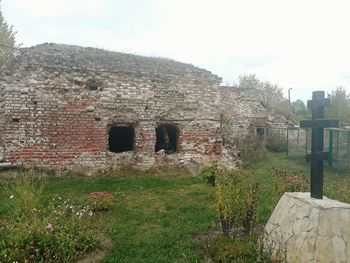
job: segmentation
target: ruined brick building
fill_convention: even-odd
[[[288,126],[292,126],[297,122],[292,118],[284,114],[275,112],[264,104],[261,94],[255,89],[242,89],[238,87],[230,86],[220,86],[219,89],[220,94],[222,127],[221,132],[224,144],[229,144],[234,145],[237,139],[242,138],[249,134],[266,135],[273,133],[278,133],[279,136],[285,136],[286,129]]]
[[[288,126],[290,122],[285,116],[275,113],[263,107],[260,97],[247,91],[232,87],[220,87],[221,79],[208,71],[186,64],[167,59],[146,57],[107,51],[93,48],[54,44],[44,44],[21,50],[19,56],[0,76],[0,162],[48,167],[57,169],[83,167],[104,168],[129,163],[147,167],[156,164],[169,163],[202,164],[212,160],[220,160],[227,163],[232,163],[237,155],[232,151],[232,147],[222,148],[222,138],[226,144],[234,145],[234,140],[249,133],[263,133],[269,130]]]
[[[15,61],[0,77],[0,148],[2,162],[6,162],[62,168],[71,168],[76,166],[105,167],[124,162],[149,166],[166,160],[184,163],[193,162],[202,162],[219,158],[221,153],[220,117],[218,86],[222,80],[208,71],[167,59],[145,57],[82,47],[53,44],[45,44],[22,49]]]

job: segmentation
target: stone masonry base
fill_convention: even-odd
[[[289,263],[319,262],[330,263],[350,262],[350,204],[343,203],[326,197],[322,200],[314,199],[310,197],[310,193],[305,193],[298,192],[294,193],[285,193],[279,201],[265,228],[266,235],[264,240],[265,248],[270,249],[274,258],[286,258]]]

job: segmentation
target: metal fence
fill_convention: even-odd
[[[297,127],[288,127],[286,130],[287,141],[286,154],[289,158],[301,158],[299,159],[306,158],[306,154],[310,154],[311,150],[311,129],[305,129]]]
[[[328,146],[329,144],[328,152],[329,150],[329,165],[335,167],[343,168],[348,167],[350,167],[350,130],[346,129],[330,129],[328,130],[329,136],[329,141]]]
[[[340,168],[345,168],[350,167],[350,129],[343,129],[332,128],[328,129],[325,129],[324,136],[324,149],[329,152],[328,164],[333,167]],[[287,144],[286,151],[286,155],[290,158],[306,159],[306,155],[311,153],[311,129],[306,129],[295,127],[288,127],[286,130],[286,138]]]

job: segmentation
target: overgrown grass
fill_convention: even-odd
[[[287,172],[290,174],[296,173],[303,174],[308,180],[310,177],[310,163],[305,161],[305,159],[290,159],[286,157],[284,153],[277,153],[269,152],[265,160],[260,162],[254,163],[244,168],[246,170],[254,172],[259,183],[262,185],[260,193],[260,207],[258,219],[262,223],[266,223],[276,204],[274,200],[276,199],[274,185],[274,179],[272,176],[271,168],[274,167]],[[324,195],[330,198],[339,200],[345,202],[350,203],[350,170],[337,170],[325,164],[324,169]]]
[[[45,185],[43,181],[37,177],[33,177],[33,173],[27,172],[22,172],[22,177],[18,177],[3,182],[1,187],[3,199],[1,207],[0,228],[0,262],[69,262],[89,252],[94,251],[98,246],[100,234],[94,226],[95,220],[93,208],[95,204],[91,202],[91,206],[77,204],[69,200],[65,200],[59,195],[44,197],[43,193]]]
[[[109,250],[107,255],[101,262],[169,262],[169,258],[173,262],[194,262],[202,260],[200,251],[196,249],[195,237],[208,232],[216,220],[215,204],[212,189],[208,188],[199,177],[194,177],[190,173],[178,175],[174,178],[170,175],[166,178],[162,171],[146,177],[138,170],[138,175],[130,177],[125,173],[112,174],[113,176],[82,177],[71,174],[68,176],[47,178],[45,186],[42,191],[42,198],[43,202],[59,194],[62,199],[68,199],[74,202],[80,202],[91,192],[103,191],[111,193],[115,198],[110,210],[100,215],[99,230],[112,240],[114,246]],[[1,199],[5,202],[9,201],[8,193],[3,193]],[[1,202],[0,209],[4,214],[7,210],[3,202]],[[174,173],[178,173],[178,169],[174,169]]]
[[[214,188],[207,185],[205,180],[199,176],[195,176],[185,169],[171,169],[163,167],[145,172],[126,168],[118,171],[112,171],[92,177],[83,177],[72,173],[59,177],[46,177],[40,201],[44,203],[58,195],[63,199],[68,199],[74,202],[82,202],[89,193],[102,191],[112,194],[115,198],[109,210],[99,214],[97,219],[94,223],[100,233],[110,238],[113,244],[101,262],[203,262],[209,257],[216,262],[220,262],[220,256],[216,252],[221,251],[228,260],[237,247],[242,249],[239,253],[245,253],[254,248],[251,241],[239,241],[219,236],[219,218],[216,210]],[[286,159],[283,154],[275,153],[269,153],[264,161],[253,164],[245,168],[249,172],[254,172],[260,185],[260,195],[257,221],[261,226],[267,221],[278,199],[274,194],[274,181],[271,171],[272,166],[289,172],[302,172],[308,177],[309,165],[303,161]],[[326,167],[325,171],[326,177],[325,187],[327,196],[344,201],[350,202],[350,175],[349,171],[340,172]],[[0,222],[9,211],[6,205],[9,201],[9,193],[4,191],[4,185],[14,181],[9,179],[1,179],[0,206]]]

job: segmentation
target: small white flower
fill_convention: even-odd
[[[93,212],[91,211],[89,211],[89,216],[92,216],[93,214]]]
[[[13,199],[14,197],[14,195],[12,195],[8,198]]]

